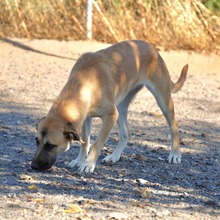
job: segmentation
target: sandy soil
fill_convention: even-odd
[[[39,118],[45,115],[67,80],[70,70],[81,53],[88,51],[93,51],[106,47],[106,44],[91,42],[61,42],[50,40],[0,39],[0,45],[0,210],[0,219],[126,219],[220,219],[220,57],[214,54],[206,55],[179,51],[161,52],[174,82],[178,77],[184,64],[189,63],[189,74],[186,82],[182,90],[173,96],[180,134],[183,157],[181,165],[168,164],[166,160],[170,142],[169,129],[152,96],[146,89],[141,91],[130,107],[129,122],[131,133],[129,144],[120,161],[112,166],[101,164],[101,159],[111,152],[116,145],[118,138],[117,127],[113,131],[103,149],[95,170],[94,174],[79,174],[77,169],[67,169],[67,164],[76,157],[80,147],[75,143],[69,151],[60,156],[55,166],[47,172],[37,172],[30,169],[30,163],[36,149],[35,142],[35,125]],[[100,122],[95,119],[92,134],[92,142],[96,137]]]

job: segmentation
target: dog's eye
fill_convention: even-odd
[[[35,141],[36,139],[36,144],[38,147],[40,143],[38,138],[36,136]]]
[[[51,150],[57,146],[53,144],[47,142],[44,147],[45,147],[45,150]]]

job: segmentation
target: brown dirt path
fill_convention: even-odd
[[[46,114],[52,102],[56,98],[67,79],[71,68],[81,53],[88,51],[94,51],[108,46],[102,43],[78,41],[70,42],[50,40],[0,39],[0,45],[0,190],[0,219],[111,219],[210,219],[215,220],[220,218],[220,57],[214,54],[204,55],[181,51],[161,52],[174,82],[178,77],[184,64],[189,63],[189,74],[187,81],[182,90],[173,96],[175,105],[177,119],[179,123],[183,160],[181,164],[175,165],[166,163],[169,143],[169,130],[151,94],[146,90],[141,91],[130,107],[129,122],[131,133],[131,140],[120,161],[112,166],[101,164],[101,160],[105,155],[110,153],[118,140],[117,129],[115,128],[103,149],[94,174],[79,174],[77,169],[68,169],[67,164],[77,155],[79,148],[75,144],[67,153],[61,155],[55,167],[45,173],[35,172],[30,169],[30,164],[35,148],[35,124],[37,120]],[[95,120],[92,132],[92,141],[94,141],[99,125],[99,120]]]

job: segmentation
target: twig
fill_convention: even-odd
[[[96,9],[99,13],[100,14],[103,21],[108,28],[112,35],[115,39],[116,41],[120,41],[120,38],[116,33],[112,27],[110,23],[104,14],[101,10],[97,2],[95,1],[93,2]]]
[[[212,39],[213,40],[217,39],[216,38],[215,34],[212,32],[208,26],[207,20],[204,18],[203,13],[197,2],[192,2],[193,7],[194,7],[197,12],[198,16],[204,27],[204,28],[210,36]]]
[[[20,19],[21,25],[26,33],[27,33],[28,38],[30,38],[30,34],[24,21],[22,13],[20,9],[19,8],[18,2],[19,1],[15,0],[16,7],[19,19]]]

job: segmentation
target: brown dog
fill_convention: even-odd
[[[177,92],[183,85],[185,81],[188,68],[188,65],[183,67],[179,80],[174,84],[171,80],[166,65],[156,49],[152,46],[143,41],[137,41],[126,41],[118,43],[106,49],[101,50],[94,53],[86,53],[79,58],[73,68],[67,82],[56,101],[52,106],[47,116],[39,121],[37,129],[37,137],[36,137],[38,148],[31,165],[32,169],[43,170],[49,169],[54,163],[58,154],[69,149],[70,142],[76,140],[81,142],[81,148],[78,157],[69,164],[70,167],[79,166],[79,172],[93,172],[102,147],[110,132],[114,124],[117,122],[119,129],[119,142],[117,147],[112,154],[104,158],[104,162],[112,161],[113,163],[119,160],[120,156],[127,144],[129,136],[128,132],[127,119],[128,107],[132,100],[140,89],[145,86],[151,91],[155,98],[169,125],[171,133],[171,150],[167,161],[177,163],[181,162],[181,155],[179,147],[178,125],[175,119],[173,102],[170,94]],[[90,144],[90,132],[92,117],[100,117],[103,123],[99,134],[89,153]]]

